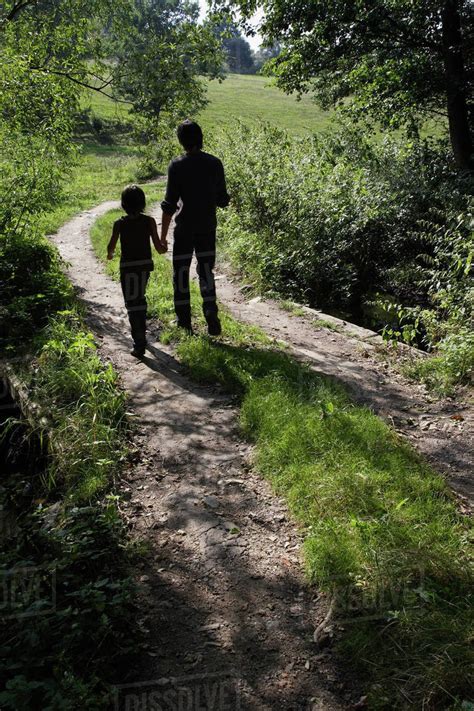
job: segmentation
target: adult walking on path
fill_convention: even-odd
[[[200,289],[203,301],[203,309],[210,335],[217,336],[221,333],[221,325],[218,316],[214,275],[216,248],[216,207],[225,208],[229,203],[229,196],[227,192],[223,164],[217,157],[203,151],[203,136],[201,128],[197,123],[187,120],[180,125],[177,132],[178,138],[186,153],[182,156],[173,160],[169,166],[166,195],[161,205],[163,211],[161,241],[165,244],[172,217],[180,208],[175,221],[173,256],[173,280],[175,309],[179,326],[192,332],[189,281],[189,274],[193,251],[196,255]]]

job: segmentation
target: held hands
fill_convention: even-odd
[[[108,249],[107,254],[107,258],[108,260],[112,260],[114,257],[114,250],[112,249]]]
[[[156,249],[159,254],[163,254],[167,252],[168,250],[168,244],[166,239],[164,240],[160,240],[160,242],[156,245]]]

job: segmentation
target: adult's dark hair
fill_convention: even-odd
[[[142,212],[145,208],[146,200],[144,191],[137,185],[133,184],[126,187],[123,191],[121,197],[121,204],[124,211],[128,214],[136,214]]]
[[[178,126],[177,135],[179,141],[185,150],[189,151],[193,149],[202,149],[203,143],[203,135],[201,127],[195,122],[190,120],[186,120]]]

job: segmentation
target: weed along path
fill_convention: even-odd
[[[291,518],[285,504],[250,466],[251,448],[239,439],[236,403],[220,389],[192,383],[175,357],[173,348],[159,343],[151,322],[150,349],[142,362],[129,356],[130,338],[119,284],[108,277],[92,250],[89,231],[96,219],[118,205],[108,202],[75,217],[53,237],[86,309],[88,324],[99,340],[102,356],[112,362],[120,375],[136,422],[136,460],[122,479],[123,511],[135,536],[146,543],[137,571],[141,592],[141,625],[146,645],[137,652],[137,667],[117,690],[118,708],[141,708],[142,699],[189,698],[175,708],[238,708],[235,696],[240,693],[240,708],[256,710],[344,709],[364,706],[359,688],[337,662],[329,641],[337,631],[328,617],[328,598],[306,584],[300,552],[303,534]],[[345,383],[359,402],[367,404],[413,442],[448,477],[453,488],[466,498],[471,497],[468,445],[473,419],[469,406],[429,402],[421,388],[412,387],[388,373],[375,359],[368,334],[350,335],[312,326],[312,315],[294,316],[273,302],[246,298],[224,271],[218,275],[218,297],[242,322],[260,326],[267,334],[287,343],[290,351],[319,371]]]

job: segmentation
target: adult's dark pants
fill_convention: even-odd
[[[140,349],[144,349],[146,344],[146,315],[147,311],[146,290],[150,272],[141,270],[133,267],[126,267],[121,269],[121,285],[130,325],[131,329],[131,333],[135,348]]]
[[[196,255],[199,284],[203,305],[204,317],[208,319],[216,316],[218,311],[214,276],[213,271],[215,265],[216,249],[216,236],[215,231],[199,234],[193,233],[180,226],[176,226],[174,233],[173,258],[173,280],[175,312],[180,325],[191,326],[190,287],[189,289],[190,269],[193,253]]]

